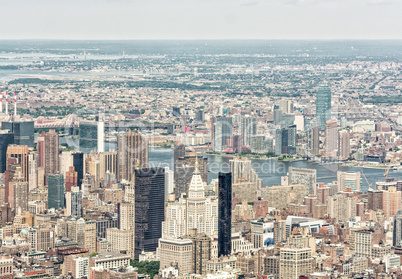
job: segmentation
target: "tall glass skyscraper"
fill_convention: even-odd
[[[330,89],[326,86],[320,86],[317,92],[316,99],[316,117],[318,121],[321,130],[325,130],[326,121],[330,120],[331,116],[331,93]]]
[[[58,174],[48,174],[47,180],[48,186],[48,208],[51,209],[49,208],[61,209],[65,207],[65,203],[64,196],[65,196],[64,189],[64,178],[63,174],[62,174],[56,173]]]
[[[81,188],[83,177],[84,166],[83,157],[83,153],[81,152],[75,152],[72,154],[73,158],[73,164],[74,168],[77,173],[77,186]]]
[[[7,149],[10,144],[11,146],[14,142],[14,134],[9,132],[7,131],[9,130],[0,130],[0,173],[4,173],[6,170]]]
[[[218,216],[218,257],[222,256],[229,256],[231,253],[231,222],[232,218],[231,214],[232,204],[232,182],[231,173],[221,173],[220,171],[218,178],[219,195]]]
[[[79,125],[79,145],[80,151],[85,152],[83,153],[88,153],[92,151],[97,151],[98,141],[98,126],[96,122],[85,122],[81,121]]]
[[[14,134],[14,144],[19,145],[26,145],[33,148],[34,146],[34,122],[32,121],[23,121],[19,122],[2,122],[2,129],[4,130],[8,130],[12,133]]]
[[[158,245],[158,241],[162,236],[162,223],[164,220],[164,198],[165,176],[165,168],[147,168],[145,169],[136,169],[135,172],[135,259],[138,260],[140,255],[143,251],[147,252],[156,251]]]

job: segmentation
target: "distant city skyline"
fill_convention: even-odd
[[[402,20],[398,12],[402,10],[402,1],[394,0],[282,0],[278,1],[232,0],[203,1],[199,0],[146,1],[132,0],[89,0],[53,1],[49,0],[31,1],[27,0],[13,1],[0,0],[3,27],[0,33],[0,39],[108,39],[112,40],[131,39],[317,39],[321,40],[332,39],[402,39],[400,28]]]

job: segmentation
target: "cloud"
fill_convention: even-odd
[[[389,5],[395,3],[395,1],[391,0],[370,0],[369,3],[369,4],[374,5]]]
[[[247,1],[249,2],[244,2],[239,5],[241,6],[256,6],[260,3],[257,1]]]
[[[321,4],[325,3],[339,1],[337,0],[284,0],[284,3],[288,5],[312,5]]]

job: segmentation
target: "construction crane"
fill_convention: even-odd
[[[366,176],[363,171],[363,169],[361,170],[363,175],[363,176],[365,179],[369,187],[368,191],[373,190],[371,188],[372,184],[370,183],[369,182]]]
[[[392,156],[391,161],[390,159],[390,163],[384,174],[385,178],[385,182],[387,179],[388,174],[393,162],[395,156],[395,152]]]

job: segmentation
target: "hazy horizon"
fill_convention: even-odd
[[[12,1],[0,0],[3,27],[0,33],[0,39],[13,40],[31,39],[36,40],[402,40],[400,29],[402,19],[399,13],[402,9],[402,1],[394,0],[274,0],[259,1],[251,0],[173,0],[169,1],[155,0],[148,1],[132,0],[77,0],[65,1],[43,0],[34,1],[26,0]]]

